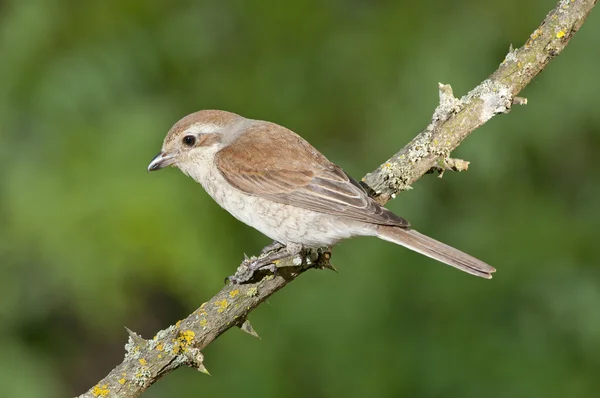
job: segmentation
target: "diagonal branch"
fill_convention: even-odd
[[[515,96],[555,57],[559,55],[584,22],[598,0],[561,0],[531,35],[523,47],[515,50],[511,49],[497,70],[460,100],[454,97],[450,86],[439,84],[440,102],[433,115],[431,123],[408,144],[380,167],[363,178],[363,182],[382,205],[429,171],[464,170],[469,162],[449,158],[450,153],[473,131],[497,114],[509,112],[513,104],[524,104],[527,100]],[[279,262],[277,276],[267,275],[257,282],[240,285],[229,284],[185,319],[160,332],[151,340],[146,340],[131,331],[124,360],[96,385],[79,397],[136,397],[165,375],[182,365],[191,366],[207,374],[201,351],[219,336],[235,325],[252,335],[258,336],[246,319],[248,314],[269,297],[310,268],[330,268],[328,251],[321,250],[308,252],[306,262],[299,258],[288,258]]]

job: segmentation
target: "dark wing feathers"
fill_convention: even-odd
[[[217,167],[225,179],[236,188],[249,194],[305,209],[376,224],[409,227],[408,222],[375,202],[357,182],[349,176],[339,167],[328,160],[306,141],[291,131],[275,124],[266,122],[255,122],[248,130],[214,156]]]

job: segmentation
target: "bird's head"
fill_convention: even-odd
[[[202,163],[208,155],[212,155],[229,141],[236,134],[237,128],[245,119],[239,115],[229,112],[217,110],[202,110],[186,116],[177,122],[170,130],[165,138],[160,153],[154,157],[148,166],[148,171],[155,171],[171,165],[179,168],[186,173],[191,165]]]

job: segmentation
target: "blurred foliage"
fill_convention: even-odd
[[[269,240],[233,219],[207,196],[197,184],[173,169],[150,175],[144,171],[171,125],[187,113],[205,108],[227,109],[249,117],[270,120],[294,129],[357,178],[376,167],[424,127],[437,103],[437,81],[451,84],[459,96],[483,80],[502,61],[510,44],[521,46],[551,8],[556,0],[446,1],[331,0],[325,1],[136,1],[14,0],[0,2],[0,245],[2,284],[0,291],[0,383],[4,397],[63,397],[82,393],[122,360],[126,326],[148,337],[185,316],[219,289],[246,253],[257,253]],[[475,133],[453,155],[472,161],[469,172],[425,177],[388,206],[410,220],[418,229],[488,261],[499,269],[492,282],[471,277],[388,243],[366,238],[339,245],[332,257],[341,273],[311,272],[275,296],[251,316],[261,342],[232,329],[204,352],[212,378],[183,368],[151,388],[144,397],[180,396],[373,397],[593,397],[600,388],[600,275],[598,233],[600,219],[598,78],[600,38],[599,16],[594,13],[566,50],[524,92],[530,103],[492,121]]]

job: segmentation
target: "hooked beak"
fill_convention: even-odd
[[[148,171],[154,171],[159,170],[170,165],[174,163],[174,156],[160,152],[159,154],[154,157],[148,166]]]

